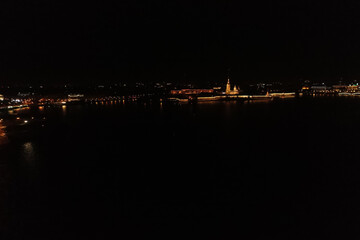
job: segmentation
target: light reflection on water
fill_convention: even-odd
[[[62,105],[62,114],[65,115],[66,115],[67,110],[67,106],[66,105]]]
[[[23,145],[23,153],[24,159],[28,162],[30,162],[35,161],[35,157],[36,155],[34,149],[33,144],[32,142],[28,142],[24,144]]]
[[[21,153],[23,162],[22,166],[24,171],[24,178],[29,186],[34,186],[36,189],[39,179],[40,175],[39,160],[39,150],[36,145],[32,142],[25,142],[21,147]]]
[[[4,144],[8,142],[8,138],[6,134],[5,129],[6,128],[3,124],[3,122],[4,121],[0,120],[0,145]]]

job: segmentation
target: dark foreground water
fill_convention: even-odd
[[[10,143],[0,146],[0,221],[1,239],[137,239],[187,237],[226,239],[320,239],[331,237],[339,239],[360,236],[360,168],[359,147],[360,99],[322,98],[250,103],[204,103],[193,105],[172,106],[125,104],[90,105],[21,110],[10,115],[24,118],[45,119],[42,127],[29,124],[34,132],[28,133],[19,132],[23,138],[10,133]]]

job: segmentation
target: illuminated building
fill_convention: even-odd
[[[239,94],[239,91],[235,85],[232,91],[231,88],[230,81],[229,77],[226,85],[226,92],[225,90],[226,95],[232,95]]]
[[[346,87],[346,91],[349,92],[353,93],[358,91],[359,89],[359,88],[358,84],[352,84],[354,85],[350,85]]]
[[[326,85],[322,84],[323,85],[314,85],[309,88],[314,92],[322,93],[328,91],[329,89]]]
[[[346,92],[347,86],[348,85],[333,85],[332,88],[334,92]]]
[[[214,91],[214,89],[182,89],[180,90],[171,90],[171,94],[174,95],[196,95],[204,93],[213,93]]]
[[[18,92],[17,96],[22,98],[29,97],[35,95],[35,93],[33,92],[23,92],[25,93]]]
[[[228,77],[228,81],[226,85],[226,94],[230,94],[231,89],[230,86],[230,81]]]
[[[310,87],[306,86],[303,86],[301,90],[303,91],[310,90]]]
[[[333,91],[339,93],[347,92],[348,93],[352,93],[359,92],[360,89],[358,84],[352,84],[350,85],[333,85],[332,88]]]
[[[69,102],[73,102],[82,101],[84,99],[84,95],[82,94],[69,94],[68,96],[68,100]]]

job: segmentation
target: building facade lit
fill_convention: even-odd
[[[238,88],[234,85],[234,87],[232,91],[231,89],[230,80],[228,77],[228,81],[227,81],[225,94],[228,95],[234,95],[239,94],[239,92]]]
[[[181,89],[179,90],[171,90],[171,94],[174,95],[196,95],[205,93],[209,94],[210,92],[210,94],[214,93],[214,89]]]
[[[68,102],[73,102],[82,101],[84,99],[84,95],[82,94],[68,94]]]
[[[348,85],[346,88],[347,92],[352,93],[358,92],[359,90],[359,85],[357,84],[351,84],[353,85]]]

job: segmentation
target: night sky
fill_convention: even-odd
[[[0,45],[0,80],[4,82],[21,82],[38,83],[108,81],[112,82],[161,81],[184,82],[224,82],[229,68],[234,82],[240,83],[253,83],[263,81],[277,81],[294,82],[307,79],[315,81],[360,79],[360,1],[354,1],[238,1],[140,1],[132,0],[110,1],[47,1],[37,0],[31,1],[1,0],[0,5],[0,22],[1,26]]]

